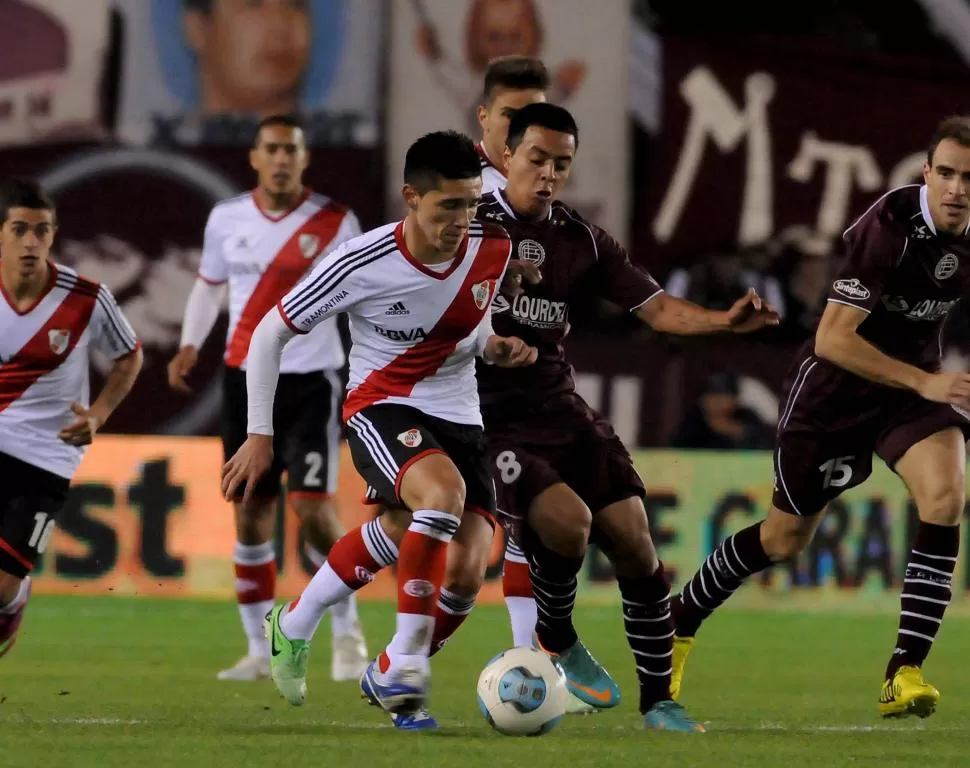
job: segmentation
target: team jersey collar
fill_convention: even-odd
[[[506,193],[504,189],[501,189],[494,192],[497,201],[511,218],[517,221],[526,221],[528,224],[528,220],[521,219],[515,212],[508,200]],[[544,220],[547,221],[551,220],[552,214],[552,204],[551,204]]]
[[[401,219],[395,228],[394,237],[398,249],[409,264],[422,273],[438,280],[445,280],[459,267],[465,256],[468,245],[468,234],[464,237],[451,263],[448,268],[440,272],[433,270],[413,256],[407,246],[404,235],[405,220]]]
[[[504,177],[507,176],[490,158],[482,142],[478,142],[475,146],[478,153],[485,166],[490,167],[496,170]]]
[[[261,205],[258,193],[258,188],[254,188],[251,192],[251,198],[254,205],[261,215],[267,219],[275,223],[280,222],[300,207],[309,197],[313,192],[308,186],[304,186],[303,191],[293,206],[283,211],[271,211],[266,209]]]
[[[923,218],[933,235],[938,235],[937,230],[930,211],[928,201],[928,189],[925,184],[921,186],[919,194],[920,210]],[[970,235],[970,222],[969,220],[964,232],[964,236]]]
[[[0,293],[14,312],[20,316],[25,316],[35,309],[51,290],[54,286],[57,278],[57,270],[53,261],[48,258],[47,262],[49,273],[47,281],[45,285],[31,303],[25,308],[21,310],[17,306],[13,298],[8,292],[2,280],[0,280]]]

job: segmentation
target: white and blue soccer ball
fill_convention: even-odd
[[[560,664],[541,651],[529,648],[513,648],[497,655],[488,662],[480,675],[477,688],[478,707],[490,725],[502,734],[513,736],[535,736],[549,732],[566,712],[569,696],[565,675]]]

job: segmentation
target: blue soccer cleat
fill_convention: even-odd
[[[362,696],[391,714],[402,715],[414,715],[423,708],[426,698],[426,680],[421,671],[410,667],[404,667],[398,670],[393,680],[385,682],[381,681],[381,674],[377,668],[377,661],[372,661],[360,679],[360,687]]]
[[[655,703],[643,716],[643,727],[649,730],[681,732],[686,733],[701,733],[705,732],[704,726],[694,720],[680,704],[672,700],[666,700]]]

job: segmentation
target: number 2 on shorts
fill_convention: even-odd
[[[518,461],[515,454],[512,450],[505,450],[498,454],[495,461],[496,467],[500,472],[502,482],[506,484],[510,484],[516,481],[522,473],[522,466]]]
[[[823,482],[823,488],[827,488],[831,487],[840,488],[845,486],[851,481],[852,475],[852,468],[849,464],[856,456],[844,456],[831,459],[820,465],[819,470],[824,473]]]

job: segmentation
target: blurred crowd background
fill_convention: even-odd
[[[611,419],[630,447],[670,446],[723,450],[771,447],[778,392],[792,352],[810,336],[826,294],[842,231],[887,189],[919,181],[926,141],[941,117],[970,110],[970,2],[955,0],[688,3],[677,0],[6,0],[0,2],[0,175],[31,174],[47,184],[61,207],[58,258],[112,288],[146,347],[146,366],[134,393],[110,422],[110,431],[149,434],[216,434],[221,327],[209,341],[193,397],[171,393],[163,369],[176,350],[183,307],[194,278],[205,220],[213,203],[253,185],[246,152],[260,116],[296,111],[307,123],[313,161],[306,180],[314,189],[352,206],[366,228],[401,215],[399,192],[404,150],[420,133],[449,126],[479,137],[475,110],[487,61],[511,53],[541,56],[555,78],[550,98],[574,111],[583,137],[566,201],[616,236],[673,294],[724,309],[752,285],[782,311],[782,325],[753,338],[665,339],[612,308],[578,296],[569,343],[582,394]],[[964,365],[970,327],[962,314],[947,329],[948,365]]]

